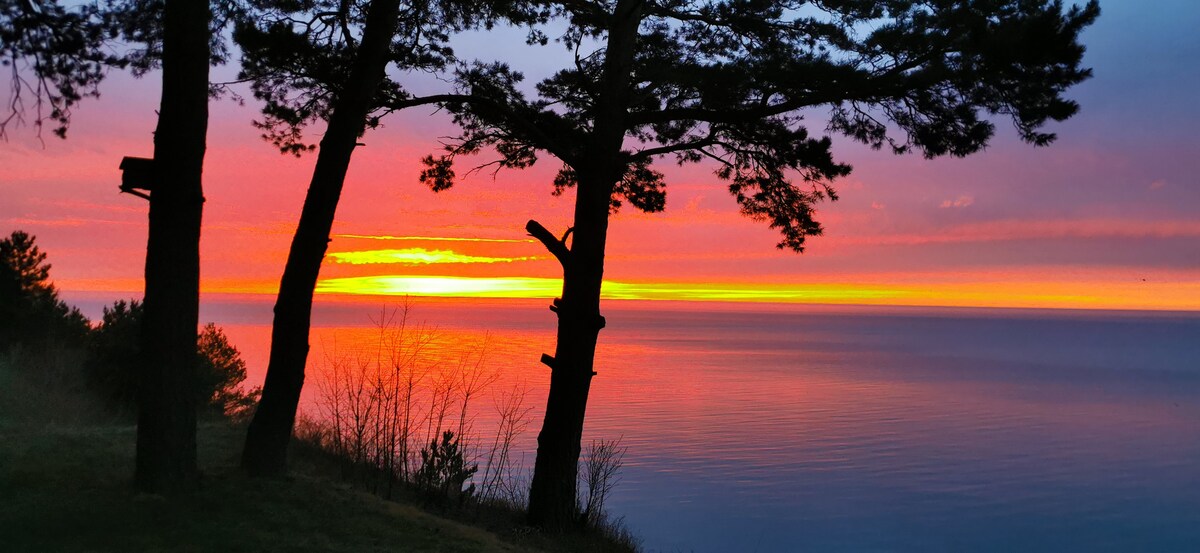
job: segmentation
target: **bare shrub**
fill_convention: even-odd
[[[338,356],[330,346],[316,378],[317,416],[299,418],[295,432],[299,443],[316,449],[326,470],[341,470],[343,477],[388,499],[398,491],[409,497],[422,497],[427,505],[452,508],[454,515],[534,533],[522,539],[538,540],[536,532],[523,525],[532,471],[518,445],[531,424],[535,407],[529,400],[530,391],[523,382],[501,388],[496,385],[501,375],[487,364],[487,337],[476,343],[448,342],[433,329],[411,322],[408,305],[397,309],[385,310],[371,320],[377,330],[370,345]],[[593,539],[609,548],[588,550],[638,551],[637,541],[620,520],[608,517],[604,507],[618,481],[625,451],[618,440],[594,440],[582,460],[580,486],[586,493],[579,508],[585,532],[577,534],[583,545]],[[490,397],[492,413],[478,410]],[[478,420],[487,420],[486,428],[476,428]]]
[[[489,501],[502,501],[514,506],[523,505],[526,487],[519,473],[522,459],[514,463],[512,447],[518,437],[525,432],[530,424],[530,414],[533,409],[533,405],[527,405],[528,389],[524,384],[518,384],[511,389],[498,394],[494,399],[494,405],[498,418],[496,429],[491,445],[485,457],[486,461],[480,488],[480,498]]]
[[[373,320],[378,331],[371,348],[340,356],[327,354],[317,380],[317,415],[305,432],[320,443],[320,447],[342,461],[343,476],[358,481],[380,494],[390,498],[397,483],[418,484],[430,477],[431,463],[451,462],[438,456],[445,453],[444,437],[448,434],[453,437],[453,453],[462,457],[463,471],[452,476],[466,475],[462,482],[486,491],[488,499],[513,495],[513,487],[504,477],[515,472],[511,445],[529,425],[524,389],[498,394],[492,389],[500,374],[487,366],[487,338],[477,344],[453,344],[451,348],[443,347],[435,330],[411,323],[409,306],[396,309],[384,310]],[[491,391],[500,417],[492,442],[486,453],[474,429],[478,399]],[[474,478],[475,470],[465,470],[486,459],[487,467],[482,477]]]
[[[584,525],[599,527],[604,525],[607,519],[605,509],[608,498],[620,479],[619,473],[623,465],[626,448],[620,446],[620,438],[613,440],[593,440],[588,447],[580,475],[585,494],[581,511],[581,519]]]
[[[457,436],[466,448],[473,434],[474,413],[470,410],[471,400],[475,398],[498,380],[500,375],[497,371],[488,369],[484,363],[487,353],[487,347],[490,337],[485,334],[481,342],[472,348],[460,351],[457,357],[453,384],[459,408]]]

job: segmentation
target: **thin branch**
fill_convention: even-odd
[[[150,195],[131,188],[125,188],[123,187],[119,189],[121,193],[127,193],[144,199],[150,202],[151,198]]]
[[[542,125],[524,116],[509,105],[471,94],[438,94],[434,95],[389,101],[386,106],[389,110],[397,110],[424,105],[460,102],[473,105],[478,110],[485,110],[496,114],[526,135],[527,142],[536,147],[547,151],[565,161],[573,161],[575,156],[562,147],[562,141],[553,140],[551,132]]]
[[[681,151],[699,149],[716,144],[716,131],[710,128],[710,131],[707,136],[695,140],[670,144],[658,147],[644,149],[640,150],[633,154],[632,159],[647,159],[662,155]]]

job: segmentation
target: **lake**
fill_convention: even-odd
[[[610,302],[603,307],[609,326],[602,332],[584,440],[620,438],[627,450],[624,468],[608,508],[642,538],[647,552],[804,551],[1200,551],[1200,314],[1159,313]],[[534,422],[518,442],[530,467],[549,374],[537,359],[554,348],[554,317],[542,301],[414,300],[408,321],[436,328],[435,353],[448,356],[465,344],[486,343],[486,363],[500,374],[498,388],[519,383],[528,387]],[[311,367],[341,355],[360,355],[379,332],[371,326],[389,300],[317,300]],[[251,383],[261,382],[268,352],[271,299],[206,298],[201,318],[220,323],[251,365]],[[304,409],[313,409],[316,370],[306,385]]]

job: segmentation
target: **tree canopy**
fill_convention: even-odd
[[[353,83],[350,76],[366,30],[370,1],[319,0],[310,2],[273,1],[261,2],[238,19],[234,37],[242,53],[239,79],[248,81],[255,97],[263,103],[262,118],[254,124],[264,132],[263,137],[287,154],[299,155],[316,149],[316,144],[306,139],[303,131],[311,124],[329,119],[341,92]],[[387,65],[405,73],[438,73],[455,61],[450,36],[471,28],[491,28],[501,20],[522,23],[538,19],[540,11],[510,0],[491,0],[473,3],[450,0],[430,2],[398,2],[397,30],[391,35]],[[377,128],[386,115],[399,109],[430,102],[417,100],[395,73],[389,73],[378,87],[367,117],[366,129]]]
[[[565,163],[554,182],[556,192],[576,184],[579,170],[593,164],[599,140],[620,146],[615,166],[600,169],[618,177],[612,200],[614,209],[625,201],[646,212],[664,208],[665,177],[651,165],[664,157],[681,164],[711,161],[746,215],[766,222],[783,233],[779,247],[802,252],[806,237],[822,233],[812,207],[823,198],[837,198],[830,182],[850,172],[850,166],[833,159],[831,138],[812,133],[809,121],[825,121],[824,131],[898,153],[919,151],[927,157],[971,155],[986,146],[1000,119],[1009,119],[1022,139],[1040,147],[1056,139],[1044,124],[1069,118],[1079,107],[1063,93],[1091,75],[1081,64],[1084,49],[1078,34],[1099,15],[1097,1],[1066,7],[1060,0],[905,0],[871,1],[724,0],[604,1],[581,0],[554,3],[555,22],[566,27],[553,42],[572,51],[574,63],[536,84],[534,96],[522,92],[522,75],[503,62],[462,66],[455,76],[461,98],[447,104],[464,131],[443,156],[427,158],[422,178],[436,190],[453,184],[453,158],[494,146],[503,167],[528,167],[545,151]],[[620,136],[596,136],[597,118],[612,116]],[[614,47],[629,52],[627,59],[616,60]]]

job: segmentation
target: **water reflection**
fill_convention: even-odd
[[[687,306],[675,311],[620,304],[608,306],[609,329],[602,333],[586,437],[621,437],[629,448],[624,476],[611,505],[644,537],[649,551],[792,551],[797,550],[970,551],[1193,551],[1200,542],[1200,345],[1200,319],[1188,316],[794,308],[708,311]],[[437,327],[439,355],[448,356],[489,332],[489,359],[500,375],[497,386],[525,383],[532,392],[535,424],[519,444],[530,460],[549,375],[537,356],[553,350],[553,317],[541,303],[418,304],[415,316]],[[366,316],[379,307],[363,304],[319,309],[313,343],[313,365],[331,351],[353,351],[377,337]],[[224,323],[228,336],[245,351],[256,380],[265,366],[269,322],[242,314]],[[314,385],[305,387],[304,406],[312,408]],[[478,425],[489,424],[483,410]]]

